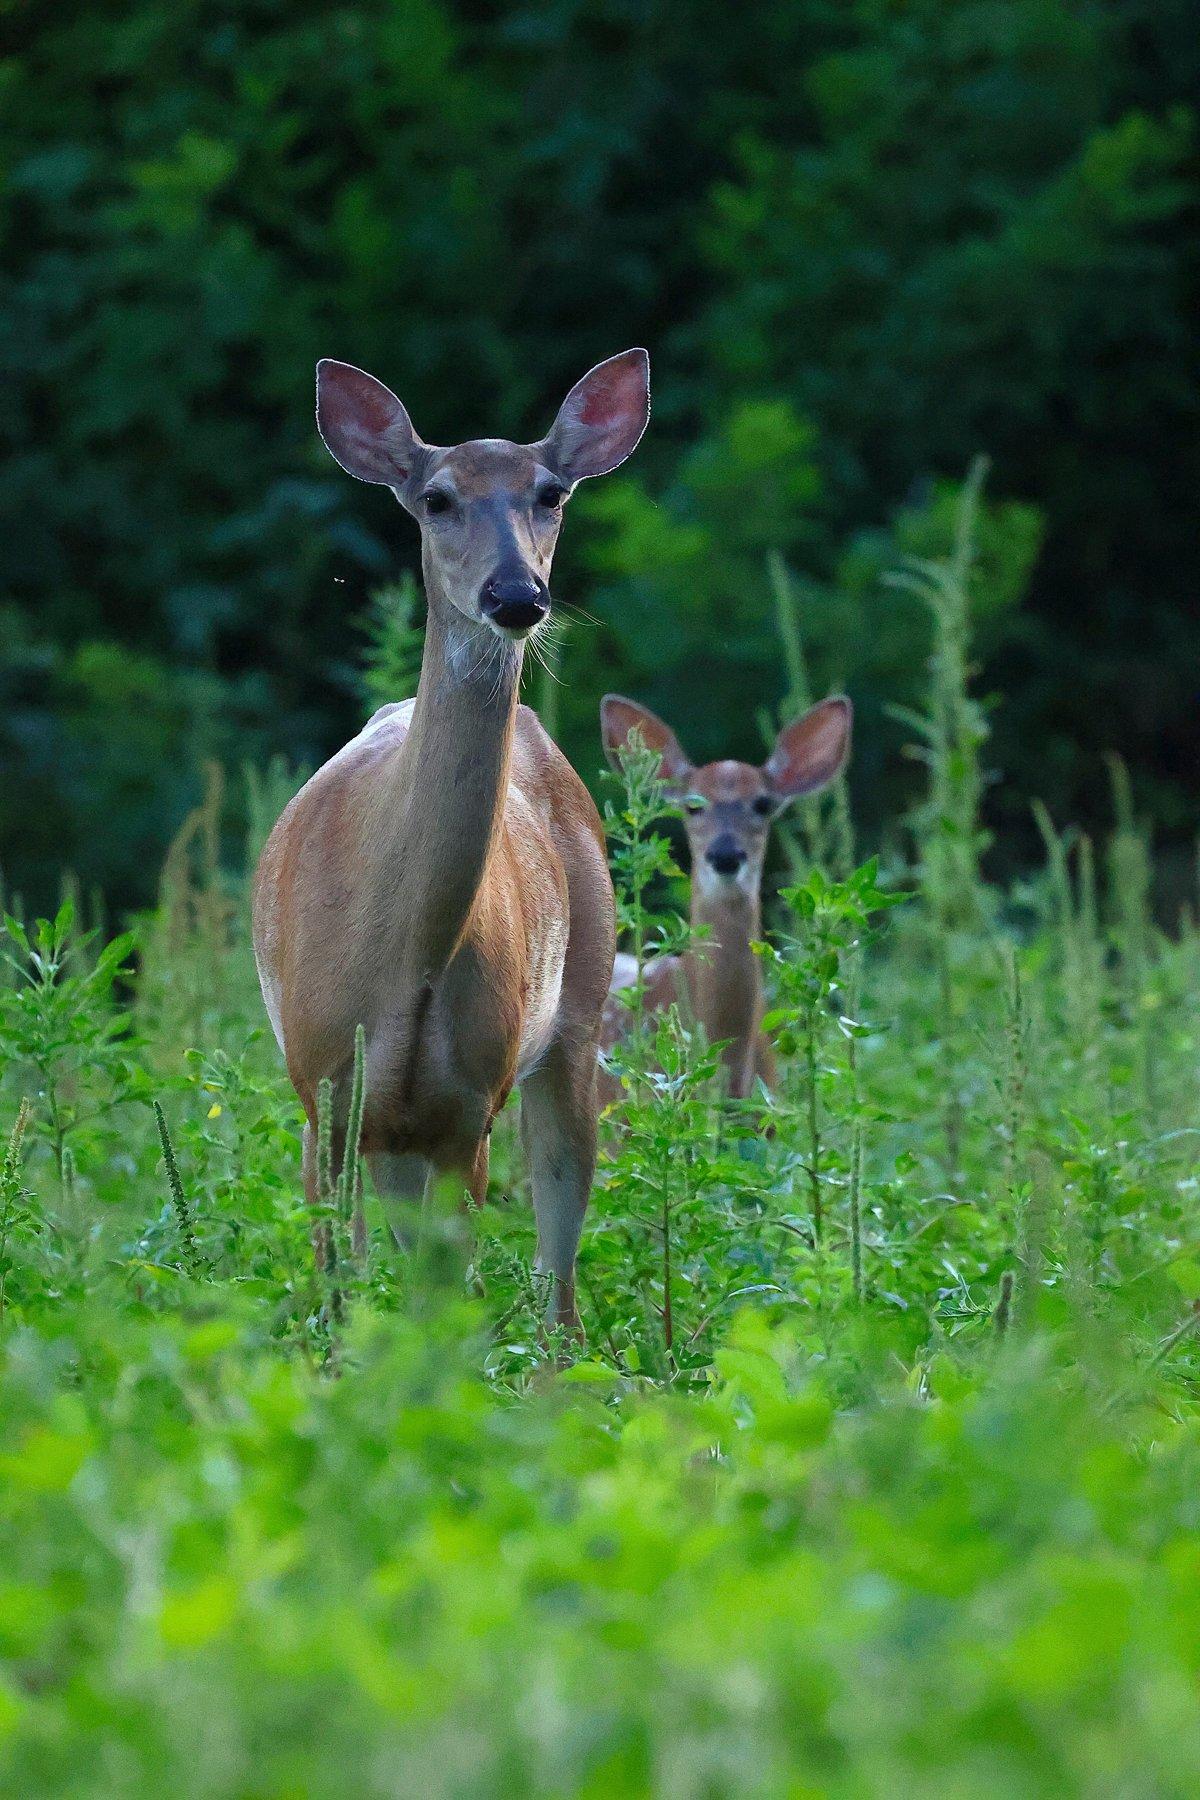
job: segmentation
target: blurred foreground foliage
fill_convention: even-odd
[[[315,1386],[301,1366],[263,1357],[234,1315],[212,1316],[196,1295],[188,1321],[81,1308],[58,1339],[18,1334],[4,1365],[1,1763],[9,1790],[27,1795],[328,1795],[809,1794],[1186,1795],[1200,1778],[1197,1681],[1200,1448],[1196,1419],[1116,1421],[1047,1342],[1007,1354],[989,1381],[942,1358],[918,1394],[896,1380],[869,1405],[839,1417],[835,1388],[788,1331],[736,1322],[703,1397],[605,1391],[580,1381],[515,1407],[496,1400],[478,1378],[479,1318],[465,1309],[357,1331],[353,1378]]]

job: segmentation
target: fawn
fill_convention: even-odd
[[[521,1125],[531,1172],[540,1266],[552,1275],[549,1321],[578,1329],[573,1268],[596,1160],[596,1043],[614,955],[614,905],[600,820],[583,784],[518,695],[524,642],[550,615],[549,574],[566,502],[578,481],[613,470],[635,449],[649,419],[649,358],[637,348],[598,364],[569,392],[548,435],[533,444],[479,438],[448,448],[423,443],[399,400],[372,375],[337,361],[317,365],[317,424],[326,448],[352,477],[389,487],[420,528],[428,620],[416,699],[380,708],[362,731],[318,771],[283,812],[263,850],[254,891],[254,943],[265,1004],[304,1112],[304,1181],[309,1202],[317,1200],[316,1105],[322,1077],[334,1082],[334,1158],[341,1163],[355,1028],[364,1025],[367,1076],[362,1145],[377,1190],[394,1221],[444,1171],[460,1177],[475,1203],[485,1197],[491,1124],[515,1083],[522,1084]]]
[[[682,805],[692,864],[691,923],[709,929],[708,939],[683,956],[654,959],[645,969],[645,1006],[654,1012],[678,999],[703,1026],[710,1042],[722,1041],[728,1091],[733,1098],[748,1098],[758,1077],[769,1085],[773,1076],[771,1048],[762,1030],[763,994],[760,960],[750,947],[761,935],[761,885],[765,851],[771,823],[793,799],[818,791],[835,778],[845,764],[850,742],[853,707],[846,696],[828,697],[781,731],[770,755],[760,767],[729,759],[694,768],[671,730],[651,711],[621,696],[608,695],[601,705],[602,736],[609,763],[619,768],[619,752],[633,730],[660,756],[660,772],[670,798]],[[618,955],[603,1023],[602,1048],[611,1049],[628,1027],[629,1013],[616,991],[631,986],[637,975],[631,956]],[[602,1082],[605,1099],[616,1098],[611,1081]]]

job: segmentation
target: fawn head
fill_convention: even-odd
[[[683,806],[694,879],[703,896],[713,898],[753,897],[759,890],[770,824],[791,800],[823,789],[841,770],[848,754],[852,721],[852,704],[845,696],[828,697],[781,731],[771,752],[761,767],[730,759],[694,768],[670,728],[651,711],[621,696],[607,695],[601,705],[602,735],[609,764],[619,768],[619,752],[632,730],[639,732],[646,745],[660,755],[660,772],[671,798]]]
[[[636,447],[649,417],[649,363],[644,349],[631,349],[598,364],[569,392],[548,435],[528,446],[500,439],[471,440],[449,448],[426,444],[417,436],[404,406],[380,381],[351,365],[327,359],[317,365],[317,424],[324,443],[341,466],[360,480],[388,486],[420,525],[426,590],[432,609],[447,601],[458,613],[508,639],[523,639],[549,615],[549,575],[565,504],[577,482],[615,469]]]

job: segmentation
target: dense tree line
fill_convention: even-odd
[[[1194,18],[1182,0],[756,0],[733,11],[710,0],[450,5],[447,0],[111,0],[9,9],[3,66],[3,339],[0,577],[0,856],[11,879],[43,898],[63,860],[122,899],[142,898],[205,760],[324,755],[357,717],[355,621],[367,592],[414,555],[414,536],[386,495],[349,484],[320,449],[312,424],[311,367],[321,353],[365,364],[397,389],[426,438],[541,431],[563,390],[592,360],[635,341],[651,347],[657,400],[652,432],[631,470],[578,504],[560,587],[598,622],[571,615],[562,650],[561,737],[582,769],[599,764],[595,706],[606,687],[625,687],[671,715],[696,755],[752,752],[784,685],[766,559],[774,551],[795,575],[815,682],[845,682],[859,702],[859,813],[873,831],[904,801],[903,731],[884,710],[906,700],[923,654],[923,620],[878,578],[900,550],[937,548],[952,484],[979,452],[992,458],[979,595],[982,688],[1005,693],[995,713],[993,819],[1009,857],[1023,854],[1029,793],[1087,823],[1103,808],[1101,752],[1116,747],[1134,766],[1139,803],[1176,842],[1194,829],[1197,652],[1190,560],[1199,386],[1189,328],[1197,186],[1190,98],[1199,75]]]

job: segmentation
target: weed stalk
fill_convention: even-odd
[[[184,1267],[191,1276],[200,1273],[200,1254],[196,1238],[193,1212],[184,1187],[165,1115],[159,1102],[156,1098],[152,1103],[158,1131],[171,1200],[176,1215]]]

